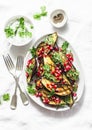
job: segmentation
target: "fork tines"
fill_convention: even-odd
[[[8,53],[5,57],[3,54],[3,58],[6,65],[8,69],[9,71],[9,69],[14,67],[13,61],[12,60],[9,54]]]

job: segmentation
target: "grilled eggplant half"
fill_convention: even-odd
[[[28,61],[27,68],[26,69],[27,79],[27,83],[30,83],[32,78],[33,77],[35,72],[36,72],[37,64],[36,60],[37,59],[33,58],[29,60]]]
[[[44,86],[47,90],[52,91],[53,88],[55,90],[55,94],[60,96],[64,96],[68,95],[72,93],[72,86],[66,85],[60,85],[62,86],[58,85],[60,86],[58,87],[59,86],[54,83],[44,78],[43,77],[41,81]]]
[[[64,100],[60,97],[58,97],[55,95],[50,97],[49,94],[50,96],[50,92],[46,91],[48,90],[43,89],[42,91],[41,89],[41,94],[42,94],[41,98],[44,103],[52,106],[65,106],[66,104]]]
[[[37,47],[36,51],[36,55],[39,57],[43,57],[43,54],[48,54],[53,48],[57,40],[57,36],[58,37],[56,32],[52,34],[51,34],[46,37],[45,41],[42,41]]]

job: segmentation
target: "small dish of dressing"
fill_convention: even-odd
[[[67,16],[65,11],[61,9],[59,9],[52,11],[52,13],[50,15],[50,21],[53,26],[57,28],[61,28],[62,27],[66,24],[67,20]]]

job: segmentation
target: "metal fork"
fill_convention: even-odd
[[[15,79],[18,87],[20,91],[20,96],[22,101],[24,105],[27,105],[29,102],[24,92],[23,93],[20,87],[18,81],[19,83],[19,78],[23,69],[23,64],[24,60],[22,56],[18,56],[17,58],[16,69],[16,78]]]
[[[6,56],[3,55],[3,59],[4,59],[7,68],[10,73],[13,77],[15,79],[16,83],[15,91],[11,101],[11,109],[16,109],[16,106],[17,106],[17,95],[16,95],[16,91],[17,91],[17,85],[19,87],[19,90],[20,90],[20,96],[21,96],[21,99],[24,105],[27,105],[28,101],[27,97],[26,96],[24,92],[22,92],[21,88],[20,88],[19,83],[18,83],[19,77],[16,77],[16,75],[14,75],[15,74],[15,68],[12,60],[11,57],[9,56],[9,54],[7,54]],[[16,67],[17,69],[18,67]],[[25,103],[26,100],[26,103]],[[19,64],[19,63],[18,63]],[[16,66],[17,66],[17,65]],[[21,67],[20,68],[21,68]]]

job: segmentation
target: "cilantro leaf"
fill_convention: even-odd
[[[40,7],[41,11],[41,16],[46,16],[47,14],[46,10],[46,6],[42,6]]]
[[[19,19],[19,24],[20,28],[24,29],[24,18],[22,17],[20,18]]]
[[[35,90],[36,85],[34,84],[32,84],[27,87],[28,93],[33,94],[33,96],[36,92],[36,88]]]
[[[33,18],[37,20],[40,20],[41,18],[41,14],[39,13],[37,13],[33,15]]]
[[[7,93],[3,95],[3,100],[6,101],[10,100],[10,95]]]
[[[56,63],[62,63],[62,60],[60,55],[59,52],[56,52],[52,53],[52,60]]]
[[[62,50],[65,52],[66,52],[69,45],[70,44],[66,41],[65,41],[62,46]]]
[[[42,16],[47,16],[46,6],[41,6],[40,8],[41,12],[39,13],[35,13],[33,16],[34,19],[39,20],[40,20]]]
[[[79,72],[77,70],[73,71],[74,70],[69,70],[67,73],[67,77],[70,77],[71,79],[76,81],[77,79],[78,81],[79,76]]]
[[[14,36],[14,31],[10,26],[6,28],[4,29],[6,30],[4,30],[6,34],[6,37],[10,37]]]
[[[56,80],[54,76],[48,72],[44,72],[44,76],[45,78],[54,82],[56,82]]]
[[[49,72],[50,72],[50,66],[47,64],[46,63],[43,67],[44,71]]]
[[[48,97],[50,97],[54,95],[55,94],[55,90],[53,88],[51,92],[50,91]]]
[[[30,48],[30,52],[32,55],[32,57],[35,57],[36,55],[36,48],[34,47],[33,46],[31,50]]]

